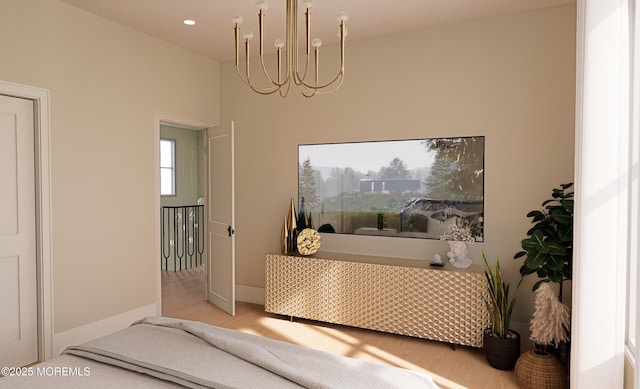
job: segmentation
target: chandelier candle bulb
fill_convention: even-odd
[[[268,8],[268,4],[266,1],[262,0],[256,2],[256,8],[260,11],[266,11]]]
[[[253,32],[250,30],[246,30],[248,31],[244,31],[243,36],[244,39],[248,41],[252,40],[253,38]]]
[[[246,77],[249,81],[250,73],[249,55],[250,51],[250,42],[253,38],[253,34],[252,31],[248,30],[243,33],[243,37],[245,40],[245,44],[246,66]]]

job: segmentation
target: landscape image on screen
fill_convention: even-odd
[[[332,233],[433,239],[439,239],[451,224],[470,226],[475,241],[484,241],[484,136],[466,137],[299,145],[298,150],[299,187],[298,200],[299,222],[321,232]]]

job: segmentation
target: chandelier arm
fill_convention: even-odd
[[[288,83],[287,82],[286,87],[282,87],[278,89],[279,93],[282,98],[286,98],[289,92],[290,88],[290,83]]]
[[[278,83],[281,83],[282,82],[281,73],[281,56],[282,54],[281,49],[279,46],[277,49],[277,77]]]
[[[335,77],[335,78],[325,84],[321,85],[314,85],[304,82],[297,84],[308,88],[321,90],[322,89],[326,89],[340,80],[344,77],[344,71],[340,70],[338,74]],[[316,81],[317,83],[317,78]]]
[[[272,94],[279,91],[284,84],[284,82],[276,84],[275,82],[273,87],[259,87],[252,84],[250,80],[249,41],[247,38],[245,41],[245,75],[243,75],[240,69],[240,62],[239,58],[240,46],[239,32],[240,28],[237,22],[234,27],[236,63],[236,71],[240,79],[255,92],[264,95]]]
[[[272,94],[280,90],[286,83],[284,83],[281,85],[275,85],[271,87],[259,87],[252,84],[251,81],[242,74],[239,64],[236,64],[236,71],[241,81],[251,88],[253,91],[262,95],[267,95]]]
[[[237,66],[236,69],[238,75],[242,82],[252,89],[255,92],[263,95],[267,95],[272,94],[276,92],[280,89],[282,88],[282,86],[264,87],[258,87],[254,85],[250,82],[250,80],[245,79],[240,70]]]
[[[344,76],[345,45],[345,26],[344,21],[341,21],[340,28],[341,38],[340,42],[341,62],[340,70],[334,79],[327,83],[323,85],[318,85],[318,66],[319,62],[318,57],[318,50],[316,50],[316,59],[315,57],[316,65],[316,74],[315,85],[311,85],[304,82],[300,83],[297,87],[302,87],[308,90],[314,90],[318,94],[326,94],[330,93],[334,91],[341,86]],[[338,84],[329,90],[321,91],[330,87],[336,83]]]
[[[250,78],[250,58],[249,54],[250,50],[250,44],[249,39],[245,39],[245,72],[247,81],[249,82]]]
[[[316,87],[309,85],[305,83],[298,85],[298,89],[301,90],[314,91],[315,94],[322,95],[331,93],[339,88],[342,84],[344,77],[344,73],[342,72],[331,82],[321,86]]]
[[[345,46],[346,28],[344,20],[342,20],[340,24],[340,30],[341,34],[340,38],[341,38],[340,42],[341,68],[341,72],[344,74],[345,51]]]
[[[305,76],[300,82],[297,86],[300,92],[304,97],[308,98],[312,97],[317,94],[318,76],[318,56],[319,48],[315,46],[314,52],[315,66],[314,70],[315,82],[315,87],[309,87],[305,84],[304,79],[306,76],[306,68],[305,71]],[[308,60],[307,63],[308,65]]]
[[[265,14],[261,8],[258,15],[259,23],[259,53],[261,65],[264,74],[268,81],[275,86],[281,87],[282,85],[279,80],[276,82],[272,79],[268,71],[267,71],[264,59],[264,47],[263,40],[264,20]],[[247,59],[249,55],[247,51]],[[280,72],[278,68],[278,73]],[[278,77],[279,78],[279,73]]]
[[[238,68],[239,64],[239,24],[235,23],[234,29],[235,51],[235,60],[236,68]]]
[[[296,83],[298,64],[298,40],[297,17],[297,0],[287,0],[287,44],[288,60],[287,69],[291,76],[290,76]]]
[[[306,50],[305,52],[306,56],[306,60],[304,70],[302,77],[300,77],[298,66],[296,62],[294,81],[297,86],[303,84],[306,79],[308,71],[310,59],[311,35],[311,15],[310,8],[307,8],[305,12],[306,41]],[[297,30],[296,35],[297,37]]]

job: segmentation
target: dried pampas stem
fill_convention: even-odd
[[[531,334],[531,338],[536,344],[543,345],[553,345],[557,346],[562,342],[568,341],[568,333],[570,326],[570,315],[568,307],[561,302],[548,283],[542,283],[536,292],[535,303],[535,311],[530,324]]]

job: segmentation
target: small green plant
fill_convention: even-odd
[[[488,283],[488,296],[483,296],[490,318],[491,326],[491,330],[496,337],[503,338],[508,338],[511,317],[516,300],[517,291],[523,278],[520,278],[513,297],[509,298],[510,289],[510,285],[504,281],[502,276],[499,257],[496,260],[495,270],[489,265],[483,250],[482,255],[486,268],[484,273]]]
[[[533,227],[527,232],[528,238],[521,241],[522,251],[515,254],[514,259],[526,256],[523,264],[520,269],[520,273],[523,277],[535,273],[541,279],[533,285],[534,292],[543,282],[557,282],[560,286],[560,296],[562,296],[562,284],[564,280],[571,279],[572,275],[573,243],[573,229],[574,191],[568,191],[574,183],[567,183],[558,188],[553,189],[552,198],[542,202],[543,209],[529,212],[526,216],[532,218]]]

